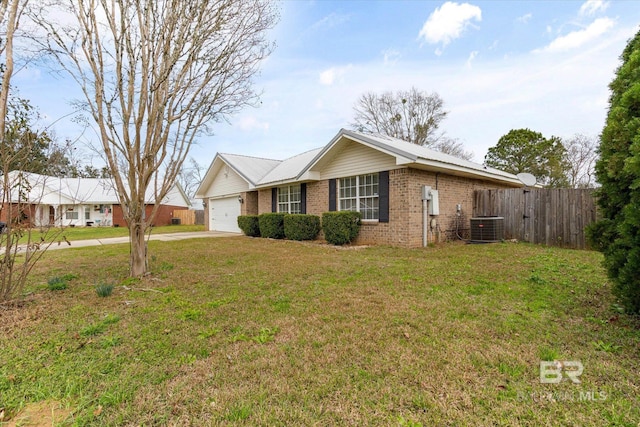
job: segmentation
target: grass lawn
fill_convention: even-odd
[[[126,244],[49,252],[33,274],[29,292],[21,306],[0,306],[0,403],[5,419],[56,406],[62,425],[258,425],[273,426],[348,425],[414,426],[451,425],[593,425],[637,426],[640,415],[640,321],[620,313],[610,293],[598,253],[510,243],[487,245],[448,244],[420,251],[383,247],[340,249],[316,244],[236,237],[149,243],[153,275],[141,282],[125,280],[128,262]],[[539,366],[542,360],[580,361],[584,368],[578,385],[566,379],[559,384],[541,384]],[[49,291],[48,278],[72,274],[66,290]],[[102,282],[116,285],[111,296],[99,298],[94,287]]]
[[[70,241],[78,240],[99,239],[128,236],[128,227],[67,227],[61,228],[57,227],[53,227],[48,229],[41,229],[35,228],[31,230],[31,241],[39,242],[41,237],[48,241],[58,241],[63,239],[63,236]],[[182,232],[205,231],[204,225],[170,225],[168,226],[160,226],[151,228],[152,234],[173,233]],[[24,235],[21,239],[21,243],[26,243],[28,236]]]

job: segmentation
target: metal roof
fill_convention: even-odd
[[[270,159],[223,153],[219,153],[218,156],[223,160],[250,184],[256,186],[264,176],[268,174],[276,168],[283,162],[279,160]]]
[[[28,197],[29,201],[42,204],[120,204],[114,182],[110,179],[94,178],[70,178],[46,176],[34,173],[11,171],[10,175],[12,180],[16,179],[18,173],[29,182],[31,189]],[[180,195],[184,200],[184,205],[189,206],[189,201],[178,183],[175,183],[169,193],[172,193],[174,189],[178,191]],[[150,187],[146,190],[145,199],[146,203],[155,203],[154,189]],[[12,200],[17,200],[17,195],[12,195]]]
[[[406,141],[380,134],[367,134],[343,129],[338,133],[338,137],[344,135],[362,141],[367,142],[376,147],[413,161],[417,163],[432,162],[440,163],[444,166],[449,165],[460,167],[471,171],[475,171],[482,175],[489,174],[504,178],[510,181],[515,181],[520,182],[516,175],[480,164],[437,151],[427,147],[414,144]]]
[[[369,134],[345,129],[341,129],[335,137],[324,147],[308,151],[281,161],[240,155],[226,154],[217,154],[201,186],[206,185],[207,177],[216,174],[219,167],[213,167],[218,157],[231,167],[254,188],[266,188],[283,183],[301,181],[307,179],[312,179],[308,173],[321,159],[345,138],[352,140],[385,153],[396,158],[396,164],[446,172],[457,175],[468,176],[507,182],[514,184],[521,184],[517,176],[503,171],[437,151],[427,147],[417,145],[406,141],[380,134]],[[197,195],[201,194],[199,188]]]
[[[287,159],[283,161],[270,171],[267,175],[262,178],[258,184],[261,186],[273,183],[279,183],[296,179],[301,172],[309,163],[323,149],[320,148],[308,151]]]

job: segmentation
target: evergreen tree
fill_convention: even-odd
[[[546,139],[541,133],[526,129],[515,129],[502,136],[494,147],[489,148],[484,162],[489,166],[514,174],[525,172],[533,174],[536,178],[538,183],[552,188],[567,187],[568,183],[566,172],[569,167],[566,157],[566,150],[560,138],[554,136]]]
[[[601,185],[598,202],[602,219],[591,227],[588,232],[593,245],[604,253],[606,269],[614,285],[614,291],[621,300],[629,312],[640,313],[640,31],[629,42],[621,56],[622,65],[616,70],[616,76],[609,86],[611,91],[609,110],[605,126],[602,132],[599,150],[600,158],[596,164],[596,176]]]

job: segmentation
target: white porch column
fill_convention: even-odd
[[[63,223],[62,222],[62,212],[61,205],[54,205],[54,225],[59,225],[57,226],[62,227]]]

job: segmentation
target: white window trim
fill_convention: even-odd
[[[302,209],[302,191],[300,183],[296,185],[292,185],[277,187],[277,212],[282,213],[292,213],[292,204],[298,204],[300,207],[299,212],[295,213],[301,213]],[[297,187],[298,191],[299,199],[297,200],[292,200],[291,196],[292,194],[291,187]],[[280,200],[281,192],[286,190],[287,201],[282,203]],[[281,205],[286,205],[286,210],[281,210]]]
[[[79,207],[74,205],[74,206],[67,207],[65,211],[65,220],[73,221],[81,219],[80,218],[80,211]],[[72,217],[70,219],[69,217],[70,213]],[[74,219],[73,216],[77,216]]]
[[[371,223],[378,223],[380,215],[379,202],[380,198],[379,189],[380,188],[379,173],[370,173],[368,174],[363,174],[354,176],[350,176],[344,177],[337,179],[337,210],[341,212],[341,201],[353,199],[352,197],[346,198],[340,197],[341,184],[343,179],[355,178],[356,182],[355,186],[356,192],[355,201],[356,211],[360,213],[360,178],[365,176],[378,175],[378,192],[373,196],[362,196],[362,198],[367,198],[376,197],[378,200],[378,218],[372,219],[368,219],[362,218],[361,221]]]

